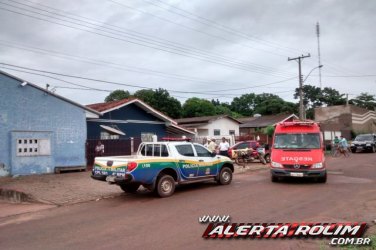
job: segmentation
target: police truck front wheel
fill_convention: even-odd
[[[226,167],[222,168],[219,174],[219,177],[217,182],[222,185],[227,185],[231,183],[232,179],[232,172],[230,168]]]
[[[172,195],[174,193],[175,187],[175,181],[173,177],[169,175],[162,175],[162,176],[158,178],[157,185],[155,190],[158,196],[162,198],[168,197]]]

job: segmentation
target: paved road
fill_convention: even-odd
[[[110,199],[67,206],[31,213],[0,220],[0,249],[201,249],[227,249],[231,248],[238,249],[326,249],[328,241],[324,240],[204,240],[201,236],[206,226],[198,223],[198,217],[204,215],[231,215],[232,222],[264,222],[268,223],[283,222],[323,222],[364,221],[372,225],[372,221],[376,219],[376,154],[354,154],[349,159],[345,158],[328,159],[330,173],[327,184],[320,184],[304,181],[292,181],[274,184],[270,182],[268,171],[249,172],[236,175],[231,186],[221,186],[211,183],[185,186],[178,188],[174,196],[166,199],[155,198],[150,192],[133,195],[124,195]],[[374,225],[368,230],[376,233]]]

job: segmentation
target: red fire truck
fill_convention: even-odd
[[[312,121],[294,121],[290,122],[286,122],[278,123],[275,128],[271,153],[271,181],[276,182],[286,177],[297,178],[313,178],[319,182],[325,183],[327,179],[327,173],[325,163],[324,147],[323,138],[321,133],[319,124]]]

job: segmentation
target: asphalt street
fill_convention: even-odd
[[[376,218],[376,154],[360,153],[347,158],[328,158],[328,182],[323,184],[297,179],[272,184],[268,171],[264,170],[241,173],[234,176],[232,184],[227,186],[220,186],[215,183],[208,183],[180,186],[172,197],[162,199],[155,197],[152,193],[144,192],[132,195],[126,194],[113,198],[48,209],[0,219],[0,249],[210,249],[324,249],[329,248],[329,240],[313,239],[243,239],[239,240],[217,239],[205,239],[201,237],[207,224],[199,224],[198,217],[205,215],[231,215],[231,222],[248,223],[309,222],[367,222],[370,227],[366,233],[376,234],[374,222]],[[99,181],[97,185],[108,185]]]

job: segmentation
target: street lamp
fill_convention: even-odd
[[[316,67],[311,70],[308,74],[303,81],[303,83],[306,81],[309,76],[315,69],[322,68],[323,66],[324,65],[320,65]]]
[[[304,95],[303,90],[303,84],[314,70],[320,68],[324,67],[322,66],[324,65],[320,65],[316,67],[311,70],[301,83],[300,88],[301,96],[300,94],[301,99],[300,104],[300,118],[304,117],[305,120],[306,117],[305,111],[302,99],[303,98],[302,96]],[[302,75],[301,78],[302,80]]]

